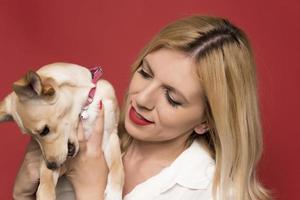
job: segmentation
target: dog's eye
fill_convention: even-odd
[[[42,131],[41,133],[40,131],[40,136],[43,136],[41,137],[46,136],[49,132],[49,130],[48,126],[45,126],[43,130]]]

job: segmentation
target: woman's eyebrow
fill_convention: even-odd
[[[187,103],[189,102],[185,96],[184,96],[182,92],[181,92],[177,89],[169,85],[165,84],[163,84],[163,88],[167,89],[172,92],[182,97],[185,102]],[[154,73],[148,61],[144,58],[142,61],[142,66],[148,69],[150,74],[153,76],[154,76]]]

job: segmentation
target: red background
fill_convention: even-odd
[[[176,1],[172,0],[159,1],[155,0],[132,1],[100,0],[89,0],[85,1],[75,0],[63,0],[41,1],[27,0],[0,0],[0,99],[10,92],[12,83],[23,75],[30,69],[36,69],[45,64],[58,61],[72,62],[87,66],[98,64],[104,66],[105,73],[104,78],[110,81],[116,88],[119,101],[123,100],[123,95],[129,82],[130,66],[141,49],[162,26],[175,19],[195,13],[225,16],[247,32],[255,52],[258,67],[259,85],[264,131],[265,150],[259,169],[259,174],[263,183],[274,192],[275,199],[288,200],[297,199],[300,186],[299,159],[299,105],[300,101],[299,88],[300,84],[298,59],[299,55],[300,16],[299,12],[300,6],[296,0],[289,1],[253,0],[248,2],[236,0],[211,0],[207,1],[195,0]],[[12,185],[23,155],[28,136],[22,135],[14,123],[0,124],[0,199],[11,199]]]

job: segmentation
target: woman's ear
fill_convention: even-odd
[[[209,126],[207,121],[203,121],[205,122],[202,122],[195,127],[194,130],[197,134],[203,134],[209,130]]]

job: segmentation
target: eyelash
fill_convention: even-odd
[[[148,79],[152,77],[142,69],[141,69],[137,72],[139,73],[146,79]]]
[[[172,99],[169,95],[169,93],[167,89],[165,89],[164,94],[167,100],[170,104],[172,106],[175,108],[176,108],[182,104],[173,100]],[[142,69],[141,69],[137,71],[139,72],[138,73],[142,75],[143,78],[148,79],[152,77]]]
[[[164,93],[165,95],[165,96],[172,107],[173,106],[174,108],[178,108],[176,107],[181,105],[181,103],[179,103],[171,99],[168,93],[168,92],[167,88]]]

